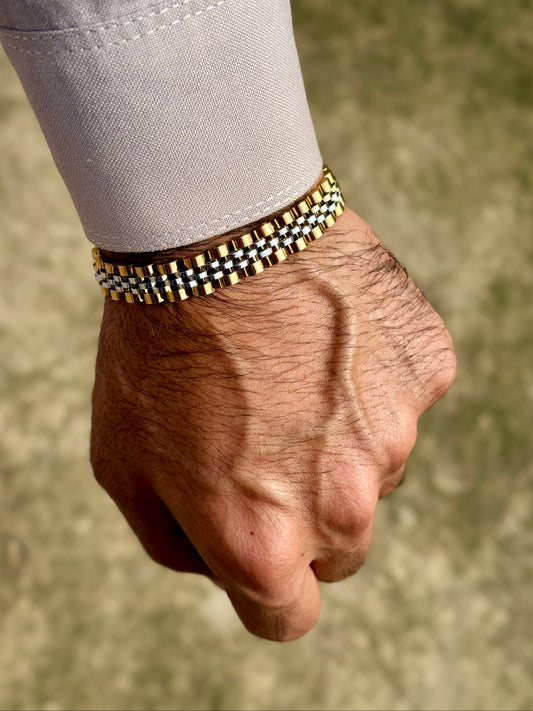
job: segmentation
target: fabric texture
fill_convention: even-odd
[[[107,250],[144,252],[186,245],[239,227],[281,209],[302,195],[317,181],[323,167],[305,94],[293,33],[289,0],[75,0],[1,0],[0,5],[0,39],[22,83],[76,207],[89,241]]]

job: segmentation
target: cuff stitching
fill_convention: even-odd
[[[158,239],[162,237],[170,237],[174,234],[180,234],[204,227],[211,227],[222,222],[228,218],[236,218],[243,213],[251,209],[261,208],[267,204],[272,200],[284,195],[283,199],[269,206],[269,210],[273,212],[278,208],[287,204],[287,193],[300,186],[310,182],[306,179],[300,179],[277,193],[257,203],[245,207],[233,213],[229,213],[219,218],[209,221],[183,227],[182,229],[176,228],[171,232],[166,232],[162,234],[154,234],[150,235],[150,239]],[[87,235],[91,237],[109,239],[120,239],[121,235],[112,235],[99,233],[87,228],[83,228]],[[225,226],[225,231],[241,226],[241,222],[237,219]],[[257,217],[264,216],[263,210],[259,210],[249,216],[248,222],[252,222]],[[296,195],[290,199],[300,196]],[[212,235],[206,235],[202,237],[207,237]]]
[[[174,20],[154,28],[152,28],[143,33],[104,44],[97,44],[87,47],[74,50],[66,48],[58,48],[51,50],[41,51],[27,50],[7,41],[3,41],[4,46],[24,54],[44,56],[64,53],[77,54],[85,53],[100,49],[105,50],[110,47],[123,45],[149,36],[160,30],[168,28],[186,20],[200,16],[225,4],[225,0],[216,0],[218,1],[200,10],[180,16]],[[83,31],[77,30],[78,35],[83,34],[87,35],[97,32],[106,30],[105,25],[98,28]],[[127,21],[118,25],[108,25],[108,27],[115,27],[119,28],[124,27],[128,24],[134,24],[134,21]],[[44,41],[50,37],[36,37],[32,39],[40,39]],[[180,5],[178,4],[167,7],[167,11]],[[16,40],[25,40],[30,38],[22,37],[17,37]],[[152,13],[138,19],[147,19],[145,18],[152,16]],[[186,3],[191,0],[185,0]]]
[[[134,24],[148,18],[159,16],[190,2],[192,0],[180,0],[170,5],[166,5],[156,11],[152,11],[131,19],[120,22],[116,20],[109,20],[96,27],[89,27],[85,30],[83,25],[78,27],[69,27],[57,29],[43,30],[15,30],[5,27],[0,27],[0,32],[4,31],[13,33],[17,41],[44,41],[61,35],[66,36],[72,34],[90,34],[104,31],[110,27],[119,28]]]

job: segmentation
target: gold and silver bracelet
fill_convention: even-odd
[[[169,301],[175,302],[194,296],[211,294],[216,289],[232,285],[244,278],[261,272],[266,268],[285,260],[289,255],[303,250],[322,235],[328,227],[332,226],[344,210],[344,199],[336,179],[328,168],[324,165],[322,182],[316,188],[278,215],[272,217],[247,233],[190,257],[184,257],[161,263],[152,263],[140,266],[110,262],[103,257],[98,247],[93,249],[95,275],[103,293],[115,300],[124,300],[130,303],[141,302],[153,304]]]

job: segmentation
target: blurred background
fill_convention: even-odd
[[[92,478],[88,457],[90,398],[102,299],[93,277],[89,246],[17,79],[3,54],[0,58],[1,341],[0,454],[0,703],[1,709],[533,709],[533,303],[533,80],[533,4],[527,0],[293,0],[295,30],[311,107],[324,158],[335,171],[352,208],[362,216],[403,263],[448,324],[455,341],[459,366],[457,381],[445,399],[423,417],[405,485],[379,505],[371,556],[357,577],[323,588],[323,615],[316,629],[297,643],[279,645],[254,638],[243,629],[222,592],[198,577],[170,573],[148,560],[117,509]]]

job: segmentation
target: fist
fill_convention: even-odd
[[[334,226],[308,248],[260,274],[208,296],[154,306],[105,300],[93,396],[91,459],[96,478],[112,496],[151,557],[174,570],[204,574],[223,587],[245,626],[259,636],[279,641],[295,639],[308,631],[319,618],[319,581],[336,582],[356,572],[369,552],[376,504],[403,480],[406,460],[415,442],[418,417],[447,392],[455,376],[456,362],[450,337],[444,324],[396,260],[358,215],[347,209]],[[198,243],[182,256],[200,251]]]

